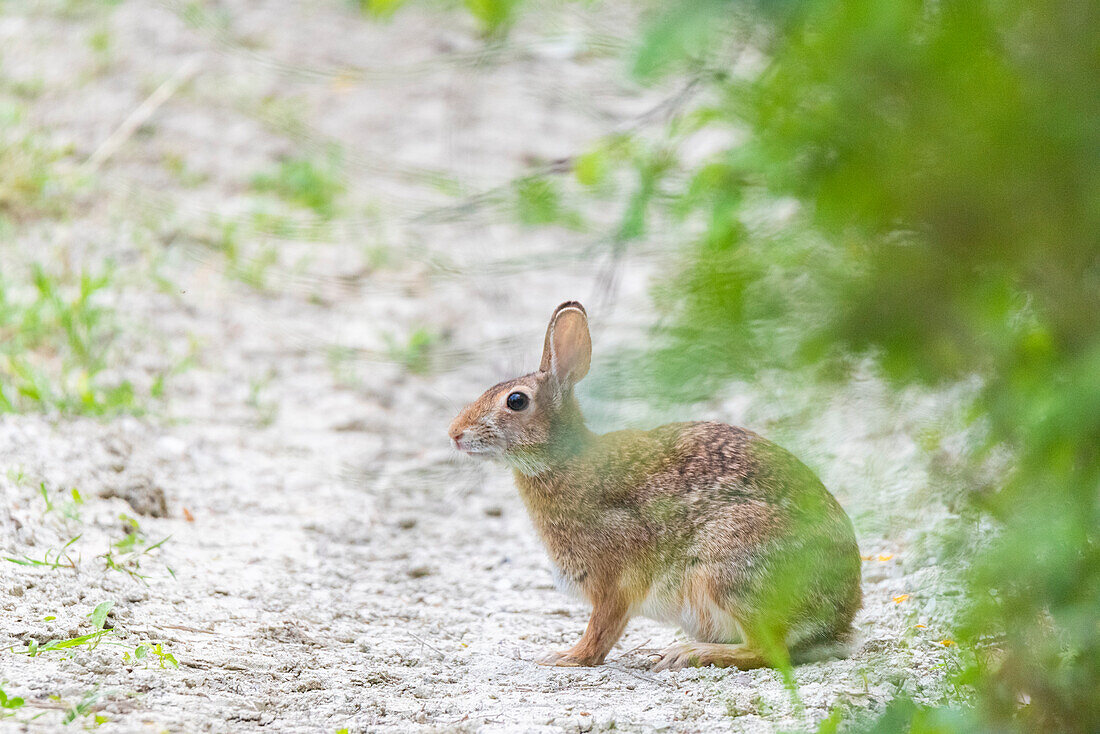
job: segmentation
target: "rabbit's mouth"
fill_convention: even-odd
[[[486,442],[479,438],[469,438],[464,436],[457,439],[452,438],[452,446],[457,450],[468,455],[480,458],[489,458],[500,455],[503,451],[500,447]]]

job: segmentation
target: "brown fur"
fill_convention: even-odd
[[[860,560],[850,520],[812,472],[786,451],[749,431],[715,422],[672,423],[649,431],[620,431],[598,436],[586,428],[572,389],[588,370],[591,345],[583,306],[570,301],[557,308],[548,327],[541,370],[494,386],[458,415],[449,432],[460,449],[513,465],[518,489],[564,585],[594,605],[587,631],[572,649],[546,656],[538,662],[557,665],[595,665],[602,662],[632,616],[639,613],[680,624],[700,643],[673,646],[664,652],[657,668],[715,664],[746,668],[782,663],[817,644],[845,639],[860,602]],[[507,396],[519,390],[531,400],[526,410],[508,409]]]

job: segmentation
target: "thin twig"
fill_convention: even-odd
[[[476,210],[485,204],[502,198],[518,181],[556,174],[565,174],[573,170],[577,156],[566,156],[529,170],[516,178],[464,198],[457,203],[431,208],[411,217],[409,222],[434,224],[458,219]],[[668,122],[696,93],[700,85],[700,77],[694,77],[676,93],[638,116],[627,121],[615,130],[613,134],[629,134],[637,131],[656,119]]]
[[[621,659],[626,656],[640,649],[646,645],[651,641],[651,638],[646,640],[638,645],[624,652],[620,655],[618,659]]]
[[[200,66],[201,58],[198,54],[186,60],[175,73],[152,92],[93,153],[82,166],[83,173],[91,173],[95,171],[119,149],[150,117],[188,81],[196,74]]]
[[[213,631],[208,629],[204,629],[182,625],[158,625],[162,628],[167,629],[172,629],[197,633],[210,634],[217,634]]]
[[[44,700],[26,700],[25,705],[29,707],[66,711],[71,710],[75,707],[60,701]],[[106,707],[106,703],[98,703],[87,706],[82,710],[93,713],[103,711]]]
[[[447,656],[442,651],[428,643],[424,640],[414,634],[410,633],[410,637],[411,637],[425,646],[436,652],[438,654],[445,659]]]

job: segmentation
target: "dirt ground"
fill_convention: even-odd
[[[21,220],[1,247],[5,276],[18,280],[34,262],[61,269],[112,267],[117,281],[105,295],[119,322],[114,368],[147,392],[153,376],[171,370],[163,391],[141,414],[107,419],[29,414],[0,416],[0,557],[62,560],[57,568],[0,561],[0,682],[27,704],[0,723],[2,731],[55,731],[64,723],[105,731],[587,731],[766,732],[811,729],[833,712],[877,711],[900,690],[921,700],[938,700],[952,656],[945,620],[955,589],[919,532],[943,512],[916,446],[917,427],[950,407],[950,396],[892,395],[870,378],[826,398],[783,383],[738,386],[675,411],[608,399],[598,377],[655,317],[647,291],[671,232],[660,232],[618,260],[583,230],[519,227],[494,191],[525,171],[577,153],[606,133],[646,123],[674,89],[641,90],[626,83],[618,53],[638,19],[621,3],[537,5],[507,42],[486,46],[465,14],[413,6],[386,22],[372,22],[345,1],[42,2],[0,4],[0,64],[5,100],[18,100],[26,124],[56,147],[80,184],[62,215]],[[650,672],[650,653],[676,640],[679,631],[636,619],[603,667],[553,670],[532,664],[539,652],[570,645],[585,627],[586,609],[552,588],[548,564],[505,469],[454,456],[444,430],[458,408],[492,383],[534,368],[548,312],[567,297],[589,304],[596,338],[593,376],[580,393],[597,428],[646,425],[691,415],[743,424],[792,448],[821,475],[855,520],[864,555],[864,602],[853,657],[800,666],[796,699],[772,670]],[[345,185],[334,212],[294,205],[260,190],[255,177],[287,157],[332,158]],[[100,644],[24,655],[27,645],[94,633],[91,610],[113,600]],[[136,127],[109,143],[137,110]]]

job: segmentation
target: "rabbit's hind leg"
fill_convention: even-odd
[[[711,665],[718,667],[734,667],[744,671],[764,667],[772,667],[789,659],[786,647],[781,641],[783,636],[776,634],[767,634],[767,630],[742,622],[736,625],[740,631],[741,642],[719,642],[693,641],[675,644],[665,649],[653,667],[653,671],[678,670],[685,667],[703,667]]]
[[[664,670],[677,670],[687,667],[704,667],[710,665],[718,667],[735,667],[742,670],[749,670],[768,666],[768,662],[762,654],[745,644],[706,643],[693,641],[685,643],[677,643],[665,649],[653,668],[654,673]]]

